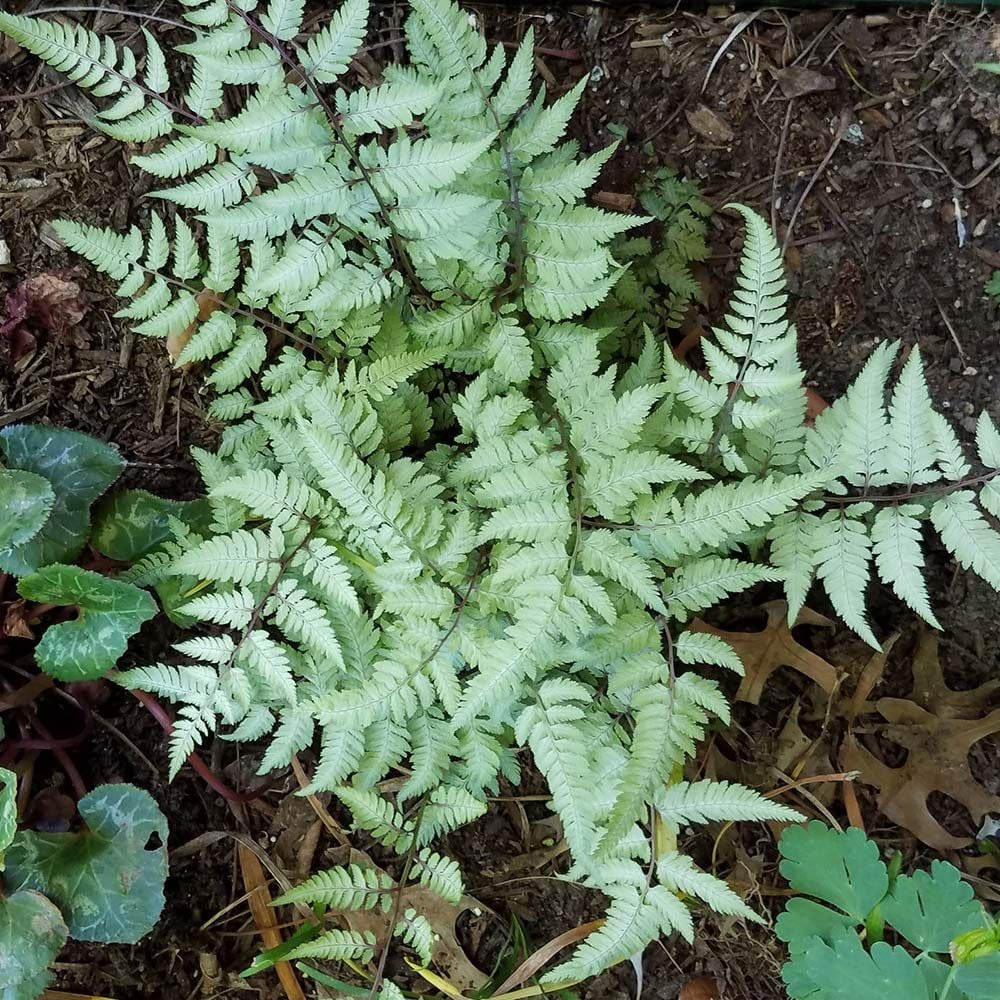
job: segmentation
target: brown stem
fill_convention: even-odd
[[[259,799],[272,783],[268,781],[246,793],[237,792],[231,788],[196,754],[192,753],[187,759],[187,763],[216,791],[224,798],[234,803],[245,803]],[[161,706],[155,697],[147,692],[131,689],[131,694],[147,709],[168,736],[173,732],[173,721],[168,711]]]

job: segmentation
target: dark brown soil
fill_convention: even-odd
[[[748,14],[681,3],[677,9],[480,7],[491,41],[516,43],[530,23],[536,28],[539,72],[556,94],[591,74],[576,133],[588,151],[627,136],[598,187],[626,194],[656,165],[669,164],[699,181],[714,202],[744,201],[772,219],[786,239],[802,356],[813,387],[825,398],[837,396],[877,341],[891,337],[922,347],[933,395],[949,412],[967,442],[980,409],[1000,416],[995,383],[1000,355],[996,308],[982,287],[1000,261],[1000,84],[972,64],[994,58],[995,18],[953,11],[891,11],[864,19],[842,12],[799,14],[763,9],[734,37]],[[70,338],[41,340],[37,351],[13,363],[0,354],[0,425],[31,419],[75,427],[117,442],[130,463],[127,481],[172,496],[190,496],[198,489],[187,450],[212,441],[196,376],[173,373],[160,343],[130,338],[106,283],[83,271],[91,312]],[[0,49],[0,237],[10,246],[11,264],[0,268],[0,292],[28,276],[75,263],[53,241],[46,221],[60,215],[120,226],[143,220],[146,207],[125,150],[86,131],[80,95],[68,88],[17,101],[9,97],[58,82],[8,46]],[[135,948],[70,948],[59,974],[60,987],[130,1000],[218,995],[228,990],[282,997],[272,976],[236,981],[257,946],[231,841],[221,840],[172,864],[165,915],[156,933]],[[243,831],[269,850],[275,812],[287,795],[288,781],[250,806],[229,807],[189,770],[168,786],[161,731],[132,699],[115,693],[100,711],[114,729],[99,726],[78,760],[85,781],[130,780],[150,789],[170,818],[174,849],[209,831]],[[551,878],[559,864],[525,865],[526,852],[546,849],[543,803],[506,803],[451,845],[464,864],[472,891],[506,920],[517,918],[533,947],[600,913],[599,899]],[[710,974],[724,985],[724,998],[780,998],[781,951],[770,932],[705,918],[695,948],[671,938],[645,954],[643,994],[657,1000],[672,1000],[691,975]],[[996,594],[936,556],[934,597],[951,644],[942,647],[950,682],[966,688],[998,673],[1000,622]],[[714,744],[751,783],[770,788],[782,782],[773,772],[775,736],[806,684],[782,671],[758,707],[741,706],[733,729]],[[772,830],[748,827],[719,841],[720,859],[734,882],[750,887],[750,900],[768,910],[781,895]],[[903,631],[879,693],[904,694],[915,627],[902,606],[885,598],[875,607],[877,632]],[[720,212],[712,221],[713,313],[729,284],[740,240],[734,217]],[[466,928],[468,948],[486,969],[503,949],[504,927],[475,919]],[[918,844],[878,815],[874,798],[860,785],[858,799],[872,834],[918,858]],[[595,1000],[635,997],[635,973],[626,963],[581,991]],[[802,638],[841,666],[862,655],[841,636],[810,629]],[[976,774],[988,785],[997,771],[997,745],[983,742],[972,757]],[[955,833],[974,834],[969,817],[944,801],[940,813]],[[132,652],[137,661],[161,653],[169,638],[153,631]],[[397,35],[401,9],[386,5],[376,42]],[[105,13],[98,26],[124,39],[135,25]],[[705,863],[713,851],[713,830],[687,845]],[[789,99],[782,88],[805,78],[824,89]],[[250,770],[236,765],[225,773],[231,785],[246,788]],[[815,736],[817,724],[807,695],[802,726]],[[234,760],[225,746],[212,759],[218,771]],[[21,659],[21,645],[0,652]],[[384,46],[366,58],[386,58]]]

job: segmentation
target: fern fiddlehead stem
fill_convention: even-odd
[[[358,155],[356,150],[348,140],[339,122],[337,113],[326,98],[312,74],[305,66],[291,58],[281,41],[231,0],[226,0],[228,8],[243,20],[252,31],[276,52],[284,65],[303,79],[326,116],[337,142],[345,149],[352,163],[370,189],[378,205],[381,220],[388,230],[396,257],[414,293],[430,300],[429,295],[419,279],[404,245],[403,240],[391,216],[389,206],[374,184],[372,173]],[[300,52],[299,46],[293,40],[291,44]]]

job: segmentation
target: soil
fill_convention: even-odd
[[[712,203],[746,202],[771,219],[785,240],[802,355],[812,387],[828,400],[839,394],[877,341],[892,337],[921,347],[931,390],[967,444],[981,409],[1000,417],[995,380],[1000,370],[997,306],[982,289],[1000,259],[1000,85],[972,64],[995,59],[996,17],[950,10],[882,12],[863,18],[844,12],[740,11],[681,3],[675,9],[477,6],[491,40],[514,44],[532,24],[538,43],[537,70],[555,95],[591,75],[575,133],[588,152],[625,137],[598,185],[605,192],[629,195],[648,170],[666,163],[700,182]],[[28,419],[70,426],[116,442],[129,462],[126,481],[180,499],[198,493],[188,449],[214,440],[197,378],[172,371],[161,343],[135,339],[115,313],[113,290],[90,270],[75,272],[90,304],[85,319],[66,336],[41,338],[35,350],[16,360],[0,354],[0,426]],[[28,276],[76,265],[55,239],[47,220],[60,216],[121,226],[144,221],[148,186],[128,164],[128,151],[86,129],[87,99],[48,74],[9,45],[0,49],[0,236],[10,248],[10,264],[0,264],[0,293]],[[285,996],[271,974],[237,980],[258,946],[230,839],[173,857],[165,913],[156,933],[132,948],[71,946],[58,969],[59,988],[129,1000],[217,996],[229,991],[264,997]],[[506,802],[450,845],[463,864],[472,892],[500,916],[462,920],[463,943],[485,969],[510,949],[503,943],[515,923],[532,947],[600,914],[600,899],[551,877],[560,867],[545,856],[553,833],[542,801]],[[286,804],[295,779],[285,778],[251,805],[229,805],[189,769],[167,784],[162,731],[132,698],[112,690],[77,764],[87,784],[129,779],[150,790],[169,817],[173,850],[213,830],[247,834],[267,853],[298,830]],[[673,938],[647,950],[641,969],[644,996],[672,1000],[694,975],[712,975],[726,998],[780,998],[781,951],[772,933],[706,918],[693,948]],[[947,636],[941,655],[950,684],[968,688],[998,673],[1000,618],[996,594],[934,553],[933,595]],[[801,700],[801,726],[811,738],[822,729],[823,712],[798,674],[779,670],[759,706],[740,705],[732,730],[719,734],[701,767],[729,767],[757,787],[775,787],[776,734]],[[717,845],[729,876],[765,911],[782,898],[772,829],[747,826],[713,844],[714,829],[685,845],[705,864]],[[877,633],[902,632],[877,693],[905,694],[917,630],[902,605],[883,598],[874,610]],[[735,266],[740,232],[732,214],[713,216],[708,319],[716,318]],[[913,862],[929,855],[910,835],[879,815],[871,788],[856,786],[869,832]],[[857,670],[864,653],[838,632],[809,628],[800,639],[841,667]],[[636,996],[636,973],[627,963],[580,990],[588,999],[617,1000]],[[219,746],[210,762],[236,788],[250,784],[248,761]],[[996,793],[997,744],[984,740],[970,757],[974,773]],[[975,825],[962,808],[942,795],[932,808],[954,834],[973,835]],[[380,6],[372,45],[399,36],[400,6]],[[153,628],[130,652],[135,662],[159,655],[171,637]],[[105,13],[85,17],[122,41],[136,30],[129,20]],[[12,641],[0,664],[24,661],[26,646]],[[174,17],[172,2],[135,5]],[[37,780],[59,782],[58,768],[42,769]],[[732,619],[755,628],[750,606]],[[393,50],[382,45],[364,57],[377,62]],[[317,864],[331,845],[324,836],[315,848]],[[837,795],[828,806],[841,819],[845,812]],[[543,792],[536,777],[524,791]]]

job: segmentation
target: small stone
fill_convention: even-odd
[[[933,203],[932,199],[928,198],[919,203],[922,209],[929,209],[933,207]]]
[[[954,373],[961,373],[963,366],[962,361],[957,357],[952,357],[949,362],[949,370]]]

